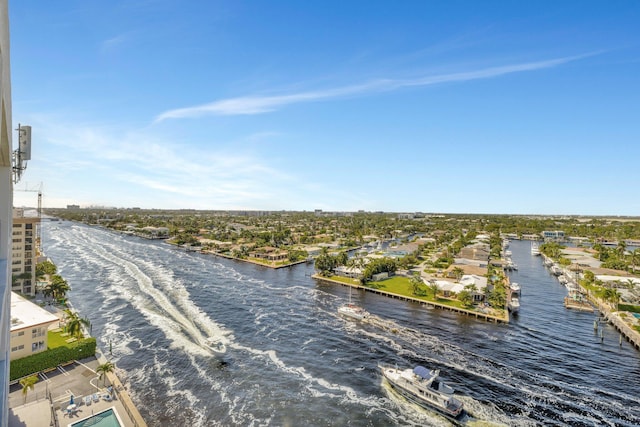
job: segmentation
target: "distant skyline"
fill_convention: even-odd
[[[233,210],[357,211],[640,216],[640,30],[640,2],[567,1],[563,2],[454,1],[448,2],[290,2],[138,0],[103,3],[77,0],[62,3],[10,1],[13,124],[32,125],[32,158],[14,194],[14,206],[36,206],[38,189],[42,184],[44,208],[64,207],[68,204],[167,209]]]

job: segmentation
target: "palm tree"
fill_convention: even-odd
[[[615,308],[617,312],[619,309],[619,303],[622,295],[621,294],[621,293],[614,289],[611,296],[611,300],[614,304],[615,302]]]
[[[464,274],[464,270],[460,267],[455,267],[452,269],[452,273],[453,273],[456,280],[460,280]]]
[[[66,332],[72,336],[80,339],[82,332],[82,325],[89,327],[91,322],[88,319],[79,317],[78,314],[66,308],[65,312],[67,316]]]
[[[636,248],[632,253],[631,255],[631,259],[632,269],[634,273],[636,269],[636,268],[640,263],[640,248]]]
[[[67,292],[71,289],[67,282],[60,276],[56,274],[51,277],[51,282],[44,288],[43,293],[47,296],[51,296],[57,300],[61,299],[65,297]]]
[[[106,383],[106,374],[109,373],[113,372],[115,367],[113,363],[109,361],[106,362],[106,363],[98,365],[95,372],[99,374],[99,379],[103,379],[103,387]]]
[[[31,375],[33,376],[26,377],[20,380],[19,383],[21,384],[22,388],[22,393],[24,397],[24,403],[26,403],[27,396],[28,392],[29,389],[33,390],[35,385],[38,381],[39,380],[37,376],[35,375]]]
[[[625,241],[624,240],[620,240],[618,243],[616,250],[616,251],[618,254],[619,258],[623,260],[626,250],[627,246]]]

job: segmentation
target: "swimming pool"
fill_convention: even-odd
[[[114,408],[110,408],[106,410],[99,413],[83,419],[79,421],[73,423],[68,426],[72,427],[122,427],[123,425],[117,412]]]
[[[632,313],[634,317],[638,318],[639,320],[640,318],[640,313]]]

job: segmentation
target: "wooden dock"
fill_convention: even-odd
[[[591,312],[595,311],[593,305],[587,300],[577,300],[568,296],[564,298],[564,306],[568,309],[573,309],[581,311]]]
[[[603,317],[613,326],[617,329],[620,334],[635,348],[640,351],[640,333],[627,324],[620,316],[620,312],[612,312],[610,308],[598,300],[594,298],[594,301]],[[627,315],[631,315],[631,313],[623,312]]]
[[[474,317],[488,322],[505,323],[509,323],[509,318],[507,313],[505,316],[497,316],[476,311],[459,308],[440,303],[411,297],[368,287],[355,284],[351,284],[323,277],[317,274],[315,274],[310,277],[333,284],[337,284],[363,290],[396,299],[413,302],[438,308]]]

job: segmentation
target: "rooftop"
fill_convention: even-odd
[[[54,322],[59,320],[58,317],[40,307],[21,296],[13,292],[11,294],[11,331],[27,328],[33,326]]]

